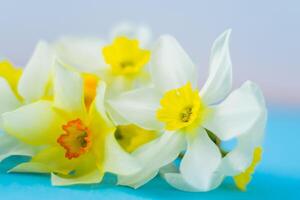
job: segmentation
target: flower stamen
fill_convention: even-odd
[[[89,130],[83,123],[80,119],[76,119],[76,120],[69,121],[67,124],[62,126],[63,131],[64,129],[64,134],[60,135],[60,136],[57,140],[58,143],[66,150],[65,157],[69,159],[76,158],[85,153],[88,151],[91,145],[91,134]]]
[[[190,120],[192,113],[192,107],[188,107],[184,108],[182,112],[180,114],[180,118],[182,122],[188,122]]]

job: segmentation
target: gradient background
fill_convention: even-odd
[[[217,198],[226,195],[231,198],[269,197],[273,195],[275,199],[281,196],[294,198],[300,195],[300,158],[299,154],[300,138],[300,7],[300,1],[292,0],[281,1],[269,0],[235,1],[231,0],[221,1],[202,1],[198,0],[182,1],[177,0],[125,1],[117,0],[103,1],[84,1],[68,0],[34,1],[0,0],[0,57],[8,58],[16,64],[21,66],[26,63],[39,39],[44,39],[52,41],[63,35],[95,36],[107,38],[112,27],[121,21],[126,20],[149,25],[156,36],[166,33],[174,35],[180,42],[200,68],[202,81],[206,77],[210,47],[215,38],[228,27],[233,29],[231,40],[231,53],[234,70],[234,84],[236,88],[243,82],[248,79],[258,83],[262,88],[266,97],[269,108],[269,119],[266,138],[264,159],[259,168],[257,177],[251,185],[250,192],[242,195],[235,190],[226,191],[226,184],[219,189],[209,194],[203,194],[203,198]],[[97,196],[115,197],[131,199],[148,198],[159,198],[158,191],[167,196],[172,197],[201,198],[201,193],[200,195],[177,192],[159,181],[154,184],[153,182],[136,192],[127,188],[120,188],[102,186],[102,193],[94,191],[92,187],[78,187],[66,190],[50,188],[48,179],[34,176],[31,182],[23,176],[8,176],[4,174],[0,177],[0,193],[12,197],[21,196],[33,191],[49,193],[49,197],[63,191],[67,194],[75,197],[85,196],[87,190]],[[157,190],[157,185],[168,190]],[[20,189],[19,193],[13,193],[15,188]]]

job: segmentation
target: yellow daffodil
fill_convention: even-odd
[[[200,91],[198,88],[197,74],[193,63],[177,41],[171,36],[162,36],[155,45],[152,52],[150,70],[153,82],[153,86],[142,88],[127,92],[108,101],[115,121],[120,125],[124,123],[124,119],[143,128],[150,130],[164,131],[163,135],[131,153],[142,163],[143,168],[136,174],[129,176],[118,176],[119,184],[126,185],[136,188],[144,184],[156,175],[160,168],[173,162],[178,156],[181,151],[185,151],[178,170],[172,171],[164,170],[164,177],[169,184],[176,188],[187,191],[206,191],[211,190],[219,186],[225,176],[229,175],[229,172],[235,171],[236,176],[238,171],[243,172],[251,164],[243,162],[243,168],[237,170],[235,166],[227,165],[225,159],[231,159],[230,153],[223,158],[220,149],[219,142],[237,138],[243,149],[234,152],[243,153],[251,160],[252,156],[242,150],[250,149],[257,144],[254,140],[252,145],[244,145],[245,139],[250,139],[249,131],[257,129],[258,123],[264,128],[266,112],[263,95],[257,85],[249,81],[245,83],[238,89],[230,93],[232,85],[232,68],[229,51],[229,43],[230,29],[217,38],[212,47],[208,79]]]
[[[54,55],[50,48],[46,42],[41,41],[38,44],[32,56],[28,62],[24,70],[15,67],[7,61],[0,61],[0,115],[8,111],[12,111],[25,104],[33,102],[39,99],[49,97],[50,90],[49,83],[51,74],[51,70],[54,59]],[[4,133],[0,137],[1,142],[0,145],[0,161],[12,155],[31,155],[36,151],[33,147],[25,144],[15,138]],[[2,130],[2,123],[0,123],[0,127]]]
[[[14,109],[21,105],[20,98],[19,93],[18,95],[17,87],[20,77],[22,73],[22,69],[14,67],[9,61],[5,60],[0,62],[0,114]],[[32,153],[31,149],[26,147],[23,143],[21,143],[17,140],[3,133],[0,137],[0,163],[4,159],[12,155],[31,155]],[[0,127],[2,130],[2,125]]]
[[[85,104],[84,95],[84,85],[82,77],[77,73],[68,70],[59,64],[55,67],[54,86],[54,100],[40,100],[30,104],[21,107],[13,111],[4,113],[2,117],[4,130],[9,134],[27,144],[39,147],[41,150],[34,155],[30,162],[22,163],[10,171],[17,172],[51,173],[52,185],[66,185],[84,183],[95,183],[100,182],[103,176],[104,172],[110,172],[122,175],[128,175],[136,172],[139,168],[135,160],[122,149],[115,139],[114,134],[115,128],[106,115],[104,103],[105,87],[105,82],[99,82],[97,90],[97,95],[88,110]]]

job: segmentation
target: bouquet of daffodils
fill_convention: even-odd
[[[232,67],[229,50],[230,29],[224,32],[213,42],[209,63],[209,72],[205,84],[198,86],[196,67],[188,55],[175,38],[169,35],[163,35],[153,42],[148,27],[123,24],[114,30],[110,39],[90,38],[64,37],[52,43],[40,41],[37,45],[32,56],[23,70],[15,67],[7,60],[0,61],[0,126],[1,130],[0,141],[0,161],[12,155],[27,155],[31,159],[14,167],[8,172],[21,173],[46,173],[51,175],[51,181],[54,186],[100,183],[106,172],[116,174],[118,180],[117,184],[137,188],[145,184],[159,174],[171,186],[180,190],[198,192],[208,191],[216,188],[221,184],[225,177],[232,176],[237,187],[244,191],[261,159],[263,138],[267,114],[264,98],[260,89],[254,82],[247,81],[239,88],[232,91]],[[236,140],[236,145],[228,151],[223,146],[226,141]]]

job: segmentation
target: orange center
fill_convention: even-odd
[[[96,95],[96,91],[99,80],[99,79],[96,75],[90,74],[83,74],[84,86],[84,95],[85,103],[87,107],[88,108],[89,108],[94,99]]]
[[[76,120],[69,121],[68,123],[62,126],[62,128],[64,132],[57,140],[58,143],[66,150],[65,157],[69,159],[76,158],[85,153],[88,151],[91,145],[91,135],[90,131],[83,123],[80,119],[76,119]]]

